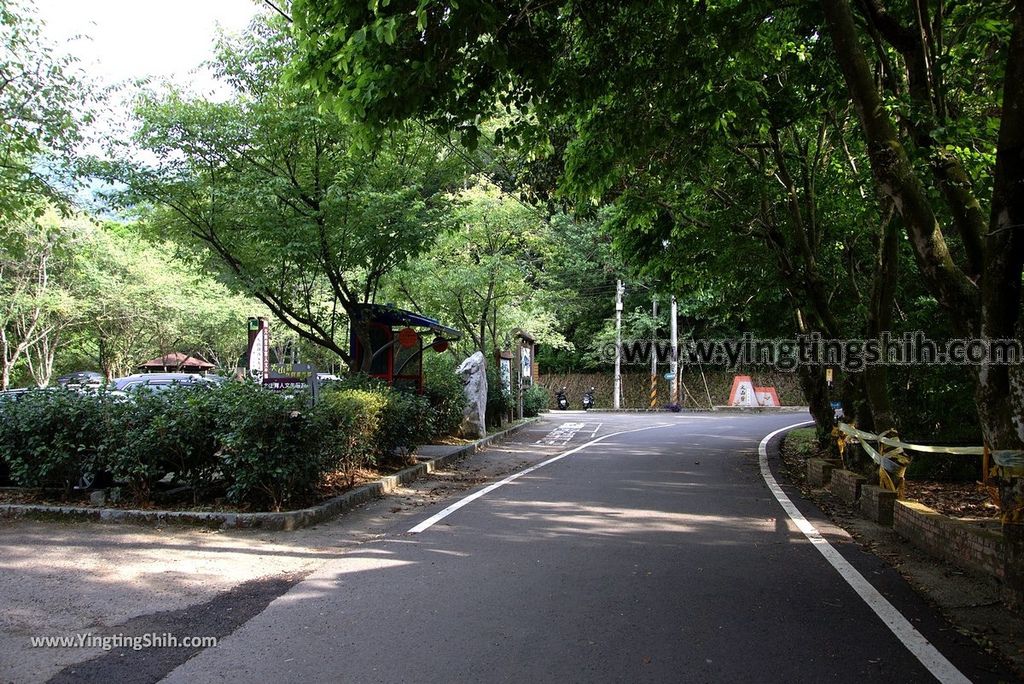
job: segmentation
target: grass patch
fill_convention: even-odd
[[[817,456],[820,451],[820,447],[817,441],[816,431],[813,427],[790,430],[784,439],[783,448],[791,455],[796,457],[809,458]]]

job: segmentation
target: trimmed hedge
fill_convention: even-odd
[[[310,410],[303,397],[271,392],[251,383],[229,383],[219,386],[182,387],[160,393],[139,392],[126,399],[102,393],[80,393],[68,390],[33,390],[12,401],[0,401],[0,460],[9,468],[11,480],[21,485],[63,489],[66,498],[84,473],[105,473],[125,487],[140,506],[151,502],[160,480],[173,473],[173,483],[189,486],[195,503],[223,497],[243,507],[258,510],[292,508],[312,502],[324,482],[342,476],[353,482],[357,469],[370,465],[398,466],[405,463],[414,447],[449,429],[456,407],[461,421],[461,406],[448,386],[434,385],[434,393],[423,397],[390,388],[377,380],[355,377],[326,388],[319,403]]]
[[[461,426],[467,401],[465,396],[461,379],[455,372],[456,365],[454,357],[450,354],[431,354],[424,357],[425,377],[424,391],[432,410],[433,419],[432,436],[437,437],[457,434]]]
[[[545,387],[538,385],[532,385],[523,391],[523,414],[527,417],[533,417],[538,415],[540,411],[548,408],[549,398],[549,393]]]
[[[11,479],[26,487],[60,487],[68,493],[84,473],[101,471],[106,440],[103,435],[109,434],[110,398],[104,394],[82,396],[73,391],[59,389],[28,392],[16,401],[5,400],[0,406],[0,453],[8,465]]]

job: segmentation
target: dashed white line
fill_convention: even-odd
[[[583,449],[618,435],[647,430],[674,426],[672,424],[660,424],[656,425],[610,433],[587,442],[554,457],[520,471],[463,498],[408,530],[408,534],[417,534],[424,531],[461,508],[495,490],[521,477],[578,452]]]
[[[902,643],[938,681],[945,683],[970,684],[970,680],[944,656],[872,585],[838,552],[802,514],[783,491],[769,469],[767,459],[767,445],[772,438],[785,431],[814,422],[805,421],[776,430],[762,439],[759,446],[759,462],[761,474],[775,498],[804,535]]]

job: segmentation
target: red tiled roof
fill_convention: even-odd
[[[190,356],[180,352],[174,352],[157,357],[139,365],[138,368],[183,368],[187,367],[192,368],[213,369],[214,365],[198,357]]]

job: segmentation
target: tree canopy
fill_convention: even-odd
[[[4,121],[0,129],[0,220],[13,221],[17,211],[30,207],[42,213],[40,199],[65,205],[68,199],[61,172],[70,163],[83,134],[83,128],[92,119],[89,89],[72,57],[58,51],[42,37],[39,24],[33,16],[31,3],[2,0],[0,4],[0,120]]]
[[[890,326],[903,244],[921,280],[899,286],[910,297],[918,281],[944,310],[953,332],[990,338],[1020,337],[1020,286],[1024,248],[1015,226],[1023,224],[1021,150],[1024,8],[1008,2],[917,3],[834,0],[791,6],[771,2],[681,3],[533,3],[516,0],[468,3],[379,3],[295,1],[291,9],[301,51],[296,73],[342,111],[376,125],[418,117],[460,132],[471,147],[489,116],[509,122],[495,136],[499,142],[559,161],[556,191],[580,208],[602,202],[618,208],[609,229],[632,262],[683,284],[696,272],[682,257],[702,248],[748,262],[766,247],[775,266],[771,279],[785,293],[797,327],[841,336]],[[980,366],[974,378],[981,424],[990,443],[1017,447],[1024,439],[1024,396],[1012,390],[1018,368]],[[865,375],[865,409],[885,427],[889,420],[883,379]],[[821,376],[807,378],[810,391],[824,386]]]
[[[257,24],[251,33],[221,42],[215,62],[219,76],[234,87],[238,96],[223,104],[172,92],[142,97],[137,110],[138,128],[124,161],[107,167],[107,176],[128,186],[122,201],[151,203],[155,213],[152,222],[168,235],[210,249],[216,266],[233,286],[259,299],[282,322],[309,342],[322,346],[349,362],[347,324],[358,318],[358,305],[375,301],[383,276],[426,249],[445,225],[448,192],[461,176],[461,161],[415,124],[380,132],[370,141],[361,138],[354,124],[321,109],[312,94],[282,78],[292,44],[277,22]],[[157,166],[138,164],[134,159],[136,147],[154,155]]]

